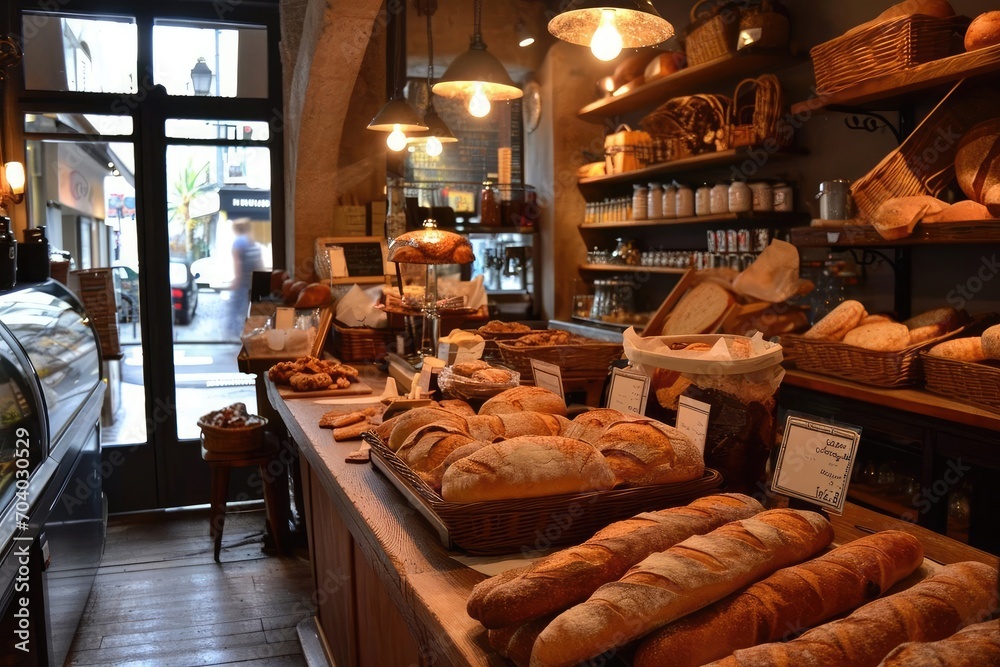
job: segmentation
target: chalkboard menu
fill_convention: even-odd
[[[322,238],[316,240],[317,250],[317,264],[325,264],[324,269],[328,268],[328,274],[333,284],[382,282],[387,274],[387,242],[383,237],[366,236],[364,237],[344,237]]]

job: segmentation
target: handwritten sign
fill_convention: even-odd
[[[342,283],[361,283],[382,282],[389,273],[387,262],[388,248],[384,238],[364,236],[360,237],[329,237],[317,239],[316,243],[329,261],[331,281],[335,284]]]
[[[631,372],[618,368],[613,368],[608,395],[608,402],[607,407],[625,413],[644,414],[648,398],[650,379],[646,374]]]
[[[535,386],[546,389],[558,395],[561,399],[565,400],[564,392],[561,375],[561,369],[556,365],[531,358],[530,362],[532,369],[534,378]]]
[[[836,514],[842,514],[856,451],[862,430],[858,427],[811,419],[804,415],[790,413],[787,419],[772,483],[773,491],[819,505]]]
[[[678,406],[676,424],[676,428],[689,437],[698,449],[704,456],[711,408],[710,404],[695,400],[686,396],[680,396]]]

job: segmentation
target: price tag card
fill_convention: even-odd
[[[295,309],[291,307],[277,307],[275,311],[275,323],[274,328],[280,330],[293,329],[295,322]]]
[[[331,277],[335,278],[348,277],[348,272],[345,251],[344,247],[340,246],[332,246],[327,248],[331,269]]]
[[[787,419],[771,487],[773,491],[819,505],[836,514],[842,514],[856,451],[861,435],[860,427],[818,420],[805,415],[790,413]]]
[[[644,374],[625,370],[618,368],[613,368],[608,395],[608,402],[607,407],[625,413],[644,414],[648,397],[650,378]]]
[[[560,368],[556,365],[534,359],[530,359],[532,369],[534,378],[535,386],[546,389],[558,395],[561,399],[565,400]]]
[[[680,396],[675,427],[690,438],[700,452],[704,455],[711,408],[710,404],[695,400],[686,396]]]

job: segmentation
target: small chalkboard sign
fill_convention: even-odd
[[[387,258],[388,252],[386,239],[375,236],[361,236],[357,237],[325,237],[316,240],[317,249],[321,251],[316,254],[328,258],[332,284],[357,283],[374,283],[383,282],[388,274]]]

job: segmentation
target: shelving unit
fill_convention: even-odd
[[[580,264],[580,270],[589,271],[615,273],[636,273],[645,272],[653,274],[674,275],[682,275],[688,270],[683,268],[663,267],[639,266],[600,264]]]
[[[1000,220],[988,221],[960,222],[929,225],[918,225],[910,236],[896,240],[884,240],[871,226],[846,226],[840,229],[835,229],[812,227],[798,227],[790,230],[791,243],[799,247],[887,247],[952,244],[991,244],[1000,243]]]
[[[599,223],[585,223],[580,225],[581,230],[635,229],[649,227],[693,225],[732,225],[740,223],[755,224],[765,224],[777,226],[786,226],[801,223],[808,218],[807,214],[795,212],[752,212],[731,213],[702,216],[675,218],[666,218]]]

